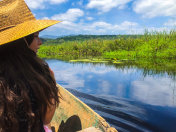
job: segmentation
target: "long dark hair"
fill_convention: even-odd
[[[13,42],[0,46],[0,132],[7,132],[11,131],[15,132],[22,128],[28,131],[40,131],[41,122],[44,117],[46,113],[47,107],[49,105],[59,105],[58,89],[56,85],[55,79],[51,76],[47,63],[38,57],[37,57],[36,53],[29,49],[23,38]],[[25,38],[31,42],[32,35]],[[54,99],[54,104],[50,101]]]

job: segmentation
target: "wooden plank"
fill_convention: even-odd
[[[75,115],[80,118],[82,129],[84,129],[89,127],[93,127],[92,126],[100,129],[101,131],[106,132],[116,132],[118,131],[114,128],[110,127],[110,125],[99,115],[88,106],[64,88],[59,85],[57,85],[59,88],[59,90],[63,98],[64,99],[60,99],[60,102],[58,108],[57,108],[54,116],[51,122],[51,126],[54,126],[56,131],[60,125],[62,121],[65,122],[69,119],[68,118],[74,115]]]

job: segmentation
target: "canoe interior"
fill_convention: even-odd
[[[106,132],[116,132],[118,131],[114,128],[110,127],[108,123],[99,115],[91,109],[91,108],[81,101],[79,99],[69,92],[64,88],[59,85],[57,85],[59,88],[60,93],[63,99],[60,99],[60,101],[59,105],[56,110],[55,114],[52,120],[50,125],[54,127],[56,131],[57,132],[58,129],[61,123],[62,122],[66,122],[68,119],[70,117],[75,115],[75,116],[79,117],[79,118],[81,122],[82,129],[83,129],[94,126],[95,127],[100,129],[101,131]]]

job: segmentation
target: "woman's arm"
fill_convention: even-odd
[[[47,108],[45,116],[43,120],[44,125],[46,125],[50,123],[54,115],[56,108],[56,106],[55,105],[51,105],[54,104],[54,100],[50,101],[52,102],[52,104],[48,105]]]
[[[52,104],[49,104],[47,107],[46,114],[43,120],[44,125],[46,125],[50,123],[54,115],[56,109],[56,105],[55,104],[54,106],[55,102],[53,98],[51,101]],[[50,74],[53,79],[55,79],[54,73],[49,67]]]

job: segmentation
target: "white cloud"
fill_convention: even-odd
[[[52,4],[60,4],[68,1],[66,0],[25,0],[25,1],[29,7],[29,8],[34,9],[43,9],[47,6],[45,5]]]
[[[83,0],[80,0],[80,1],[76,3],[80,6],[84,5],[83,4]]]
[[[107,12],[111,10],[111,9],[116,7],[120,9],[122,9],[125,5],[126,4],[132,0],[89,0],[89,3],[87,4],[87,8],[95,8],[99,10],[101,12]]]
[[[143,34],[145,31],[145,27],[141,27],[138,23],[135,22],[125,21],[119,24],[113,24],[102,21],[97,21],[90,23],[85,23],[84,21],[80,21],[82,20],[81,18],[80,20],[78,23],[70,20],[65,20],[60,23],[57,24],[48,29],[48,31],[57,31],[58,29],[64,31],[64,34],[61,35],[79,34],[88,34],[93,35],[97,34],[99,35],[110,34],[114,35],[119,34]],[[174,28],[162,27],[147,27],[147,30],[152,33],[153,32],[164,32],[162,31],[168,32]],[[60,20],[59,17],[58,19]],[[74,20],[76,19],[71,19]]]
[[[169,20],[165,23],[164,22],[164,26],[168,26],[175,27],[176,25],[176,20],[171,19]]]
[[[133,5],[133,9],[135,12],[143,15],[143,17],[148,17],[150,18],[158,16],[175,16],[176,14],[176,0],[136,0]]]
[[[156,34],[156,32],[160,32],[158,33],[162,32],[169,33],[172,29],[173,31],[173,27],[167,27],[163,26],[165,27],[148,27],[147,26],[147,31],[151,33]],[[144,34],[146,29],[146,28],[140,27],[138,28],[134,28],[131,30],[132,31],[128,33],[130,34]]]
[[[138,24],[134,22],[125,21],[120,25],[123,26],[127,26],[125,27],[133,26],[137,26]]]
[[[142,32],[140,27],[138,23],[135,22],[126,21],[122,22],[122,23],[118,25],[114,25],[113,30],[117,30],[118,32],[123,31],[124,31],[124,34],[141,34],[141,32]]]
[[[132,30],[133,28],[138,26],[138,23],[135,22],[125,21],[119,25],[116,25],[115,27],[120,30]]]
[[[164,31],[168,32],[172,29],[170,29],[166,27],[158,27],[160,28],[152,27],[148,27],[147,30],[152,33],[153,32],[163,32]]]
[[[44,4],[44,0],[36,0],[38,1],[34,0],[25,0],[25,1],[29,7],[29,8],[34,9],[43,9],[45,7]]]
[[[48,17],[45,17],[41,18],[41,20],[49,20],[49,18]]]
[[[81,10],[77,8],[71,8],[73,9],[69,9],[66,13],[60,14],[59,14],[52,16],[51,20],[52,19],[54,20],[69,21],[75,21],[80,17],[84,15],[84,12]]]
[[[86,19],[90,21],[94,19],[93,17],[86,17]]]
[[[53,29],[57,29],[55,28],[59,29],[57,28],[62,29],[69,30],[73,32],[75,32],[77,29],[77,24],[69,21],[62,21],[62,22],[57,24],[52,27]]]
[[[72,34],[101,34],[99,35],[108,34],[118,34],[123,32],[125,34],[132,34],[131,32],[132,28],[133,30],[137,30],[139,27],[139,25],[138,24],[134,22],[124,21],[123,23],[119,24],[114,24],[114,25],[103,21],[99,21],[91,23],[86,24],[88,23],[79,22],[81,23],[76,23],[72,21],[65,20],[60,23],[59,23],[52,27],[53,30],[66,30]]]
[[[75,5],[82,6],[83,6],[83,0],[78,0],[80,1],[76,1],[72,2],[72,6],[77,6]]]
[[[68,1],[66,0],[47,0],[52,4],[60,4]]]
[[[107,28],[105,29],[110,28],[113,26],[111,24],[101,21],[99,22],[94,22],[92,25],[92,27],[97,28],[102,28],[104,29]]]

